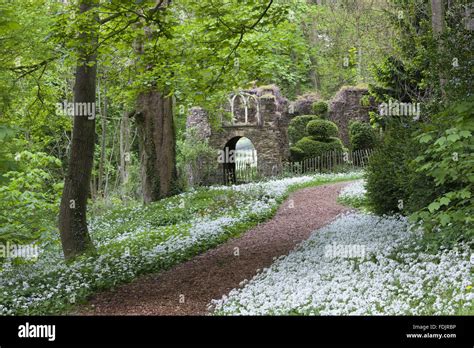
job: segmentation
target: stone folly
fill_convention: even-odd
[[[190,108],[187,119],[187,129],[193,128],[199,140],[205,140],[216,152],[215,160],[216,170],[215,177],[203,181],[199,179],[200,174],[190,172],[188,176],[195,179],[190,180],[204,185],[216,183],[229,183],[225,172],[235,173],[235,162],[230,160],[225,163],[219,163],[219,154],[228,154],[225,158],[232,158],[231,154],[235,151],[237,142],[244,137],[249,139],[255,148],[258,159],[257,164],[258,173],[264,176],[272,176],[280,173],[284,163],[288,161],[289,155],[288,125],[291,118],[301,114],[311,114],[313,102],[321,100],[317,93],[310,93],[300,97],[294,102],[290,103],[281,93],[278,87],[274,85],[270,85],[241,91],[229,95],[225,108],[225,113],[221,115],[220,126],[216,129],[211,128],[206,110],[199,107]],[[339,129],[341,139],[346,147],[350,145],[348,130],[350,122],[354,120],[369,122],[369,111],[377,111],[377,105],[370,99],[368,105],[363,105],[362,100],[368,93],[367,89],[355,87],[343,87],[329,103],[329,110],[328,119],[336,123]]]
[[[207,139],[211,147],[216,148],[216,162],[218,152],[223,150],[226,154],[234,151],[238,140],[244,137],[249,139],[255,148],[258,158],[258,172],[265,176],[277,175],[289,154],[289,147],[287,131],[289,121],[288,108],[288,100],[282,96],[278,87],[272,85],[238,92],[229,96],[224,115],[221,115],[221,128],[214,130],[210,128],[206,111],[201,108],[192,108],[189,113],[186,126],[194,127],[202,140]],[[223,177],[225,171],[230,172],[235,171],[235,163],[230,162],[220,164]]]

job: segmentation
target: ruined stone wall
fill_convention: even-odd
[[[211,134],[211,128],[208,120],[208,116],[206,112],[203,108],[199,107],[192,107],[189,111],[188,116],[186,122],[186,129],[187,133],[190,129],[194,129],[194,130],[198,139],[204,140],[209,138]]]
[[[370,105],[368,106],[361,105],[361,100],[363,96],[368,95],[368,90],[364,88],[352,87],[343,87],[329,103],[329,114],[328,119],[336,123],[339,129],[340,137],[346,147],[350,145],[348,128],[351,121],[358,121],[369,122],[369,117],[368,115],[369,111],[375,111],[377,110],[376,106],[372,100],[370,101]]]
[[[289,112],[290,116],[294,117],[304,115],[310,115],[314,114],[313,109],[313,104],[316,102],[323,101],[323,99],[318,92],[312,92],[310,93],[306,93],[300,96],[298,96],[296,100],[290,103]]]

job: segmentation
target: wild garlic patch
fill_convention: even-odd
[[[142,273],[157,271],[183,261],[220,243],[267,217],[271,214],[286,194],[291,186],[319,182],[356,179],[362,176],[360,172],[343,174],[325,174],[282,179],[236,186],[210,188],[190,191],[161,201],[146,207],[139,205],[122,208],[92,219],[89,228],[98,250],[98,256],[84,256],[69,264],[65,264],[59,245],[51,246],[41,252],[36,262],[17,264],[8,261],[1,266],[0,279],[0,315],[39,314],[59,313],[68,307],[82,301],[94,291],[107,288],[131,280]]]
[[[365,181],[363,180],[358,180],[351,183],[342,189],[340,194],[339,197],[343,199],[348,198],[346,199],[357,198],[362,198],[365,196],[366,192],[365,185]]]
[[[464,244],[453,250],[442,250],[435,254],[422,253],[416,243],[421,231],[413,231],[405,218],[399,216],[383,217],[360,213],[350,213],[341,216],[331,224],[313,233],[311,237],[287,256],[277,259],[272,266],[258,274],[242,288],[232,290],[228,295],[211,303],[210,307],[218,314],[263,315],[305,314],[316,315],[443,315],[461,313],[471,307],[474,296],[472,291],[473,265],[470,261],[471,254],[468,246]],[[328,255],[327,246],[364,246],[364,255]]]

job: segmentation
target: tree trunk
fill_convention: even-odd
[[[315,52],[313,52],[318,42],[318,39],[316,27],[316,18],[312,17],[306,28],[303,25],[303,29],[308,39],[310,46],[311,50],[310,57],[311,66],[309,70],[309,75],[312,86],[314,90],[321,91],[321,82],[320,75],[318,69],[318,61]],[[318,1],[317,5],[321,5]]]
[[[136,113],[136,124],[138,133],[140,160],[140,174],[143,200],[145,204],[155,201],[159,199],[159,188],[158,179],[155,174],[156,170],[155,171],[156,156],[153,138],[153,120],[149,118],[149,115],[145,115],[141,113]]]
[[[443,34],[445,29],[444,20],[444,7],[443,0],[431,0],[432,23],[432,27],[433,35],[436,39],[440,39],[441,35]],[[446,96],[445,88],[446,80],[441,72],[439,77],[440,81],[440,85],[442,97],[445,98]],[[443,49],[441,41],[438,45],[439,54],[441,54]]]
[[[431,0],[432,22],[432,27],[433,33],[435,37],[439,37],[444,31],[444,5],[442,0]]]
[[[311,66],[309,74],[310,74],[310,79],[314,90],[321,91],[321,81],[317,66],[318,66],[316,59],[312,54],[310,57]]]
[[[104,166],[106,154],[106,141],[107,113],[108,109],[107,100],[107,89],[105,84],[104,86],[103,109],[100,114],[101,118],[101,132],[102,130],[100,146],[101,150],[100,154],[99,165],[98,180],[97,189],[98,193],[104,195],[104,188],[103,190],[104,185],[103,181],[104,175]]]
[[[107,165],[104,165],[106,168],[104,176],[105,177],[104,181],[104,185],[103,192],[104,197],[107,197],[108,195],[109,180],[110,174],[109,168],[110,168],[114,158],[115,150],[116,146],[117,130],[120,126],[120,121],[118,121],[117,125],[111,125],[114,130],[112,137],[112,144],[109,159],[105,158],[106,162]],[[120,148],[118,152],[120,156]],[[117,135],[120,137],[120,134]]]
[[[96,54],[88,51],[97,45],[97,31],[89,22],[86,28],[81,28],[80,43],[78,50],[78,61],[76,71],[74,91],[74,102],[76,106],[80,103],[88,103],[88,109],[94,108],[94,117],[80,114],[78,108],[75,108],[72,141],[68,170],[65,180],[60,208],[59,227],[64,255],[66,260],[90,250],[95,250],[87,229],[86,212],[87,199],[89,194],[89,185],[93,163],[95,132],[95,104],[96,82]],[[89,0],[82,0],[79,5],[80,12],[84,13],[92,9],[94,2]]]
[[[157,88],[142,93],[138,96],[137,105],[138,111],[136,115],[137,127],[139,134],[140,168],[140,172],[142,187],[142,191],[144,203],[149,203],[174,194],[177,175],[176,168],[175,135],[173,115],[173,105],[172,98],[168,96],[165,90],[161,91]],[[135,42],[136,50],[138,54],[145,54],[144,49],[143,42]],[[172,1],[161,1],[157,0],[156,3],[162,8],[170,5]],[[145,27],[145,35],[150,36],[149,28]],[[153,66],[147,66],[148,70]]]
[[[122,117],[120,128],[120,174],[122,189],[122,198],[125,199],[125,186],[128,182],[129,172],[128,168],[130,160],[130,132],[129,117],[128,113],[124,111]]]
[[[175,193],[176,174],[175,151],[175,135],[172,108],[172,98],[159,91],[154,90],[141,93],[138,99],[138,103],[140,112],[137,116],[137,125],[139,133],[139,143],[141,162],[141,173],[143,197],[145,204],[171,195]]]

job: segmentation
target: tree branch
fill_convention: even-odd
[[[218,76],[213,80],[208,89],[209,93],[213,91],[215,86],[221,78],[224,73],[232,55],[237,51],[243,40],[245,33],[249,30],[253,30],[261,21],[267,13],[271,6],[274,0],[270,0],[268,4],[265,9],[256,21],[250,26],[242,26],[239,38],[236,44],[227,56],[223,65],[220,70]]]

